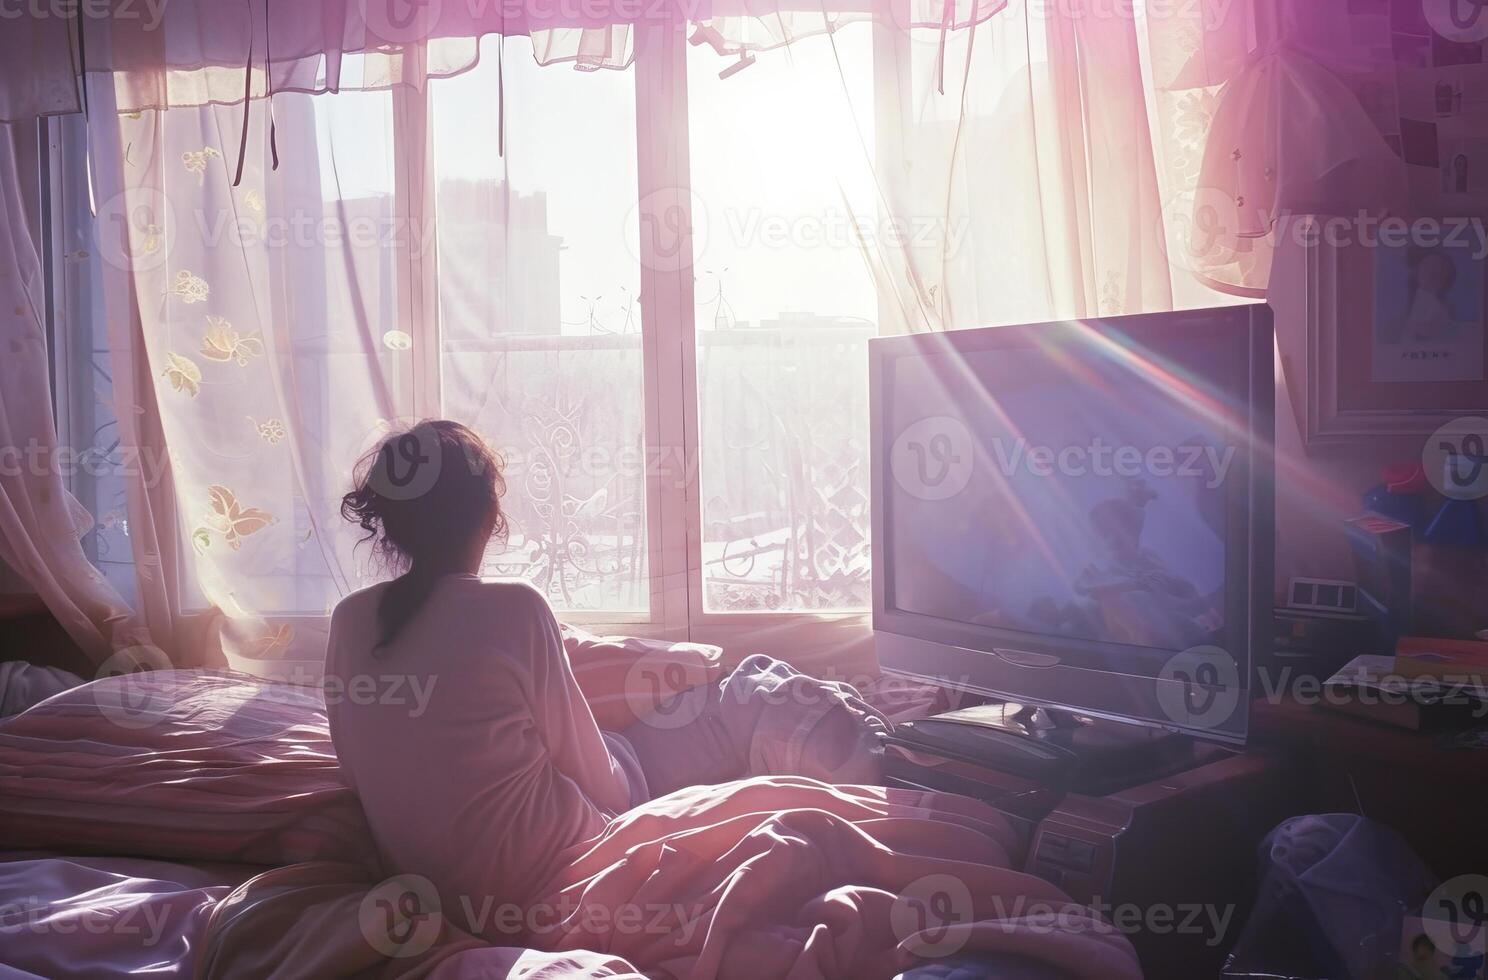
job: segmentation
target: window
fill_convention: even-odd
[[[294,362],[259,399],[289,399],[302,432],[299,460],[353,460],[369,443],[368,421],[438,414],[471,424],[507,459],[509,538],[487,551],[483,572],[532,580],[564,618],[684,636],[700,624],[759,623],[755,614],[862,614],[869,605],[867,340],[878,331],[877,294],[860,246],[878,223],[873,174],[873,28],[865,23],[762,54],[746,70],[719,76],[732,62],[687,43],[679,28],[647,26],[630,70],[589,72],[536,65],[528,38],[485,39],[477,68],[418,88],[275,98],[283,167],[262,177],[257,213],[287,208],[347,235],[378,229],[375,248],[328,248],[318,235],[266,242],[249,262],[273,284],[259,323],[292,317],[293,339],[265,354]],[[369,582],[357,532],[333,519],[346,471],[341,463],[238,474],[297,546],[217,548],[210,573],[202,562],[201,500],[181,502],[176,529],[155,529],[180,557],[183,608],[204,611],[224,598],[263,616],[322,616],[342,594]],[[110,359],[98,276],[79,266],[69,282],[66,335],[98,339],[58,368],[73,384],[68,439],[108,451]],[[100,519],[90,554],[133,594],[125,498],[129,476],[75,480],[75,491]],[[166,158],[194,159],[215,140],[226,148],[205,166],[233,168],[241,107],[211,106],[160,114]],[[166,428],[165,439],[201,443],[180,467],[204,488],[220,468],[257,465],[207,436],[229,408],[194,405],[202,427]],[[63,158],[75,239],[92,236],[80,119],[75,144]],[[173,170],[175,220],[202,195],[200,169]],[[189,331],[171,339],[174,351],[200,351],[203,307],[191,307]],[[202,383],[250,384],[220,361],[202,361]],[[248,185],[226,194],[200,207],[243,211]],[[210,262],[209,242],[188,243],[191,261]],[[271,419],[254,417],[240,435],[251,443]],[[266,145],[265,115],[258,115],[249,146]],[[668,251],[658,227],[692,249]],[[140,377],[161,374],[154,347]]]
[[[443,412],[485,434],[507,461],[509,540],[492,544],[484,567],[488,574],[524,576],[538,586],[557,609],[632,615],[649,613],[640,273],[633,230],[626,223],[637,195],[634,73],[583,73],[535,64],[528,38],[507,39],[501,59],[487,57],[471,72],[431,84],[432,134],[438,237]],[[505,106],[494,103],[500,70]],[[499,125],[506,127],[504,154],[498,144]]]
[[[706,612],[863,610],[870,604],[867,339],[877,333],[877,299],[860,242],[878,226],[871,158],[873,142],[872,33],[863,23],[826,38],[759,54],[754,66],[720,79],[720,60],[709,48],[693,47],[687,55],[690,154],[694,239],[700,473],[702,602]]]
[[[137,595],[134,557],[127,494],[134,471],[150,482],[162,460],[146,452],[131,460],[121,449],[102,265],[94,245],[93,216],[87,207],[86,167],[53,166],[49,234],[53,304],[65,319],[67,329],[53,329],[56,409],[60,445],[69,448],[72,462],[63,474],[68,489],[92,517],[92,527],[80,538],[85,554],[125,600],[133,604]],[[51,158],[67,164],[83,159],[86,136],[81,116],[49,120],[41,130]]]

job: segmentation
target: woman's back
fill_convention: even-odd
[[[332,618],[327,664],[327,704],[332,736],[345,776],[359,796],[389,872],[423,874],[435,883],[445,908],[478,910],[532,899],[557,868],[561,850],[601,832],[608,818],[631,805],[628,777],[610,755],[564,656],[559,629],[544,599],[527,584],[482,581],[470,574],[441,576],[416,612],[381,649],[374,651],[383,635],[377,611],[387,583],[352,594],[338,605]]]

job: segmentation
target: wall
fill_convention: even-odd
[[[1411,443],[1372,443],[1306,450],[1288,393],[1287,382],[1278,353],[1276,421],[1277,484],[1276,515],[1276,582],[1279,599],[1293,576],[1354,580],[1356,576],[1342,521],[1362,513],[1362,493],[1381,482],[1382,467],[1419,458],[1419,448]],[[1435,634],[1464,634],[1488,627],[1488,554],[1418,546],[1413,555],[1416,604],[1420,617],[1416,631]],[[1301,256],[1283,251],[1277,255],[1269,301],[1276,313],[1277,332],[1306,330],[1301,301],[1302,277],[1296,273]],[[1479,501],[1479,518],[1488,529],[1488,500]]]

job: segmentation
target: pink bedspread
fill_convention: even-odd
[[[89,849],[280,864],[331,857],[265,872],[236,886],[233,874],[100,859],[0,870],[0,906],[17,899],[57,921],[135,906],[168,909],[166,936],[143,954],[113,933],[69,945],[34,927],[0,944],[0,963],[46,976],[139,972],[213,977],[346,976],[463,978],[568,976],[765,977],[886,977],[912,963],[980,949],[1019,953],[1079,977],[1125,979],[1141,976],[1129,943],[1047,883],[1013,870],[1019,841],[1001,813],[966,798],[871,787],[832,786],[802,777],[770,776],[677,791],[626,812],[596,837],[568,850],[543,899],[518,907],[502,894],[438,895],[426,881],[377,881],[364,858],[370,847],[359,809],[337,778],[322,707],[315,693],[201,672],[173,672],[90,684],[0,724],[0,841],[73,853]],[[441,814],[429,813],[429,833],[440,833]]]
[[[548,923],[528,913],[526,939],[544,949],[591,948],[616,953],[650,973],[691,977],[886,977],[921,960],[971,950],[1019,953],[1052,964],[1074,977],[1117,979],[1141,976],[1130,945],[1047,882],[1009,869],[1017,837],[1003,816],[984,804],[960,797],[871,787],[831,786],[797,777],[763,777],[716,787],[685,789],[626,813],[594,841],[574,850],[537,912],[553,911]]]
[[[280,870],[248,882],[226,901],[206,942],[207,977],[358,975],[456,980],[493,977],[634,976],[693,978],[886,978],[915,964],[973,952],[1017,954],[1076,978],[1132,980],[1142,975],[1128,942],[1053,886],[1006,868],[1015,836],[1002,818],[982,804],[955,797],[864,787],[834,787],[795,777],[764,777],[722,786],[687,789],[636,808],[572,853],[545,899],[517,906],[498,894],[446,895],[416,875],[366,883],[350,865],[319,864]]]

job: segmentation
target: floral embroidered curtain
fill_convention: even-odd
[[[164,611],[151,626],[176,662],[223,662],[236,667],[319,657],[326,617],[335,599],[367,583],[354,551],[358,538],[336,511],[353,463],[398,419],[438,414],[438,399],[415,373],[413,348],[435,336],[418,271],[433,253],[405,231],[428,226],[421,196],[389,194],[394,176],[414,180],[422,161],[396,153],[392,137],[393,98],[387,93],[346,93],[330,100],[297,94],[277,97],[273,121],[295,164],[273,169],[267,148],[268,114],[255,116],[240,181],[229,155],[242,114],[231,107],[209,105],[127,113],[103,110],[113,92],[95,83],[90,124],[99,256],[108,273],[109,317],[116,378],[148,371],[148,390],[134,389],[135,404],[115,404],[122,424],[153,420],[169,460],[169,480],[141,487],[129,506],[134,522],[155,532],[135,540],[163,574],[141,581],[141,601]],[[360,159],[341,163],[363,186],[339,187],[338,152]],[[124,438],[151,439],[139,429]]]

